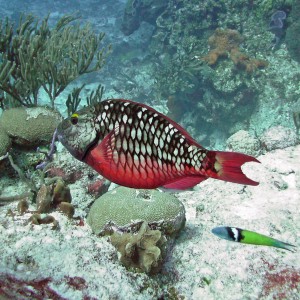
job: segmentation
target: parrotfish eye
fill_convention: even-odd
[[[78,123],[78,114],[75,113],[71,115],[71,122],[74,126],[75,125]]]

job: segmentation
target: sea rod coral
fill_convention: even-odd
[[[61,18],[52,29],[48,26],[49,15],[40,22],[32,16],[21,16],[19,23],[16,30],[14,30],[14,25],[7,17],[5,21],[0,21],[0,73],[1,107],[5,108],[17,105],[28,106],[37,106],[38,104],[40,90],[43,89],[49,97],[52,108],[57,97],[73,80],[84,74],[100,70],[103,66],[105,57],[109,49],[99,49],[101,43],[104,37],[104,33],[96,34],[92,31],[89,24],[82,26],[79,23],[76,16],[72,15],[66,15]]]

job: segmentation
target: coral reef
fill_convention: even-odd
[[[144,21],[148,22],[151,24],[155,24],[157,18],[164,10],[167,7],[168,3],[163,1],[157,0],[127,0],[126,6],[124,12],[121,28],[122,32],[126,35],[129,35],[139,28],[141,22]]]
[[[141,221],[146,221],[152,229],[153,228],[157,229],[168,235],[176,235],[183,227],[185,223],[185,209],[181,202],[175,197],[170,194],[160,192],[156,190],[137,190],[123,187],[119,187],[109,192],[108,192],[96,200],[90,209],[87,220],[92,229],[95,234],[100,235],[113,232],[115,227],[120,228],[123,230],[134,228],[135,224],[139,225]]]
[[[247,131],[243,130],[240,130],[234,134],[227,139],[226,144],[227,148],[231,151],[234,151],[243,153],[254,156],[258,156],[260,154],[261,150],[261,145],[259,139],[252,135]]]
[[[266,52],[271,42],[271,33],[265,29],[265,19],[256,17],[255,12],[257,7],[249,5],[254,11],[250,13],[248,5],[242,5],[241,2],[215,1],[206,0],[200,2],[195,0],[183,1],[169,6],[157,19],[157,25],[150,44],[150,49],[154,63],[151,64],[155,80],[153,97],[156,99],[152,102],[165,102],[169,110],[168,116],[184,125],[185,129],[191,127],[189,131],[195,138],[203,143],[212,146],[214,142],[210,137],[214,134],[214,130],[225,136],[240,129],[248,129],[248,122],[258,103],[259,93],[264,87],[264,81],[269,68],[259,71],[255,71],[267,64],[265,60]],[[208,56],[204,54],[209,38],[211,42],[211,51],[210,63],[216,63],[211,66],[201,58]],[[218,37],[229,50],[225,51],[222,47],[218,48],[211,34],[216,31],[220,33]],[[231,131],[230,128],[236,123],[240,124],[237,130]],[[228,59],[216,60],[225,55]]]
[[[25,197],[18,202],[17,209],[19,214],[22,215],[28,212],[32,214],[28,220],[31,224],[37,225],[53,223],[53,229],[57,229],[59,225],[55,218],[47,213],[56,210],[64,214],[70,219],[72,219],[75,212],[74,206],[71,203],[71,199],[72,200],[69,187],[59,178],[53,183],[47,184],[42,184],[38,190],[35,198],[36,204],[36,211],[29,211],[29,205],[27,201],[28,197]],[[13,216],[15,214],[12,212]]]
[[[10,148],[12,143],[11,140],[3,127],[0,124],[0,160],[1,162],[1,157],[5,155]]]
[[[6,143],[6,147],[0,148],[8,150],[11,143],[14,145],[30,148],[48,144],[51,140],[55,129],[61,120],[61,114],[54,110],[44,107],[35,107],[27,108],[19,107],[17,108],[12,108],[4,111],[0,118],[0,126],[9,137],[12,142]]]
[[[127,268],[134,271],[149,273],[156,273],[160,270],[165,255],[164,250],[167,241],[166,239],[159,230],[152,230],[145,221],[143,222],[140,227],[136,234],[128,233],[113,233],[110,239],[113,246],[117,249],[120,254],[120,260],[123,265]]]
[[[45,170],[36,171],[39,177],[35,177],[37,174],[31,173],[27,170],[26,174],[14,161],[10,153],[7,156],[12,168],[16,171],[21,180],[27,187],[27,192],[18,195],[5,197],[0,197],[0,205],[7,204],[11,202],[18,201],[17,210],[20,215],[27,213],[31,213],[32,214],[29,220],[32,224],[44,224],[53,223],[54,230],[58,227],[58,223],[53,216],[42,216],[40,215],[55,211],[59,211],[71,219],[73,216],[75,211],[74,207],[71,203],[72,199],[70,189],[66,183],[60,177],[50,178],[45,178]],[[36,203],[36,210],[29,210],[29,202]],[[10,215],[14,217],[15,213],[10,210]]]
[[[300,3],[296,0],[294,4],[293,3],[291,14],[290,12],[289,18],[292,20],[286,31],[285,41],[288,49],[289,53],[293,59],[300,63]]]
[[[243,299],[299,299],[299,253],[284,253],[279,250],[255,246],[232,245],[215,239],[209,233],[211,228],[220,224],[236,224],[255,228],[283,238],[299,247],[299,190],[300,186],[299,159],[299,146],[270,151],[258,158],[263,164],[247,164],[243,168],[246,174],[261,181],[256,188],[205,180],[197,191],[186,191],[176,196],[185,204],[187,222],[160,273],[156,276],[129,273],[116,259],[116,249],[109,243],[110,237],[99,238],[92,234],[84,219],[94,197],[87,193],[89,184],[92,193],[98,187],[93,185],[99,177],[86,167],[71,159],[64,150],[54,155],[54,160],[44,174],[46,186],[50,176],[63,176],[67,183],[72,182],[71,188],[76,214],[82,217],[80,223],[68,219],[55,209],[50,213],[60,224],[60,230],[52,230],[52,223],[47,225],[31,225],[26,223],[32,210],[37,208],[28,201],[20,201],[14,217],[5,217],[7,209],[16,210],[17,202],[0,202],[0,213],[1,255],[0,294],[9,299],[78,299],[228,299],[236,296]],[[273,35],[268,29],[271,15],[279,8],[287,13],[284,30],[291,28],[300,18],[292,18],[286,4],[300,0],[230,1],[201,0],[160,1],[169,5],[158,18],[156,27],[144,23],[133,35],[124,37],[120,32],[120,17],[126,1],[95,0],[81,1],[14,1],[6,1],[0,9],[2,16],[9,15],[11,19],[18,20],[18,11],[31,11],[36,15],[46,15],[50,11],[49,24],[52,29],[62,14],[78,8],[84,20],[89,19],[97,31],[105,30],[119,52],[120,56],[113,53],[113,58],[105,70],[105,76],[91,76],[86,80],[101,81],[112,97],[119,94],[165,109],[167,104],[170,112],[202,145],[212,147],[216,143],[219,149],[224,149],[223,141],[231,134],[241,129],[248,132],[238,132],[227,146],[232,148],[239,147],[240,151],[256,152],[257,140],[266,129],[279,125],[299,131],[299,108],[292,108],[299,99],[299,65],[287,50],[283,37],[277,51],[272,51],[271,46]],[[230,57],[218,60],[213,67],[193,57],[203,57],[207,52],[207,40],[217,27],[237,30],[245,38],[239,51],[249,56],[269,60],[268,68],[249,74],[244,71],[238,71]],[[3,167],[8,161],[2,160],[0,185],[1,197],[23,193],[26,187],[13,171],[6,172]],[[37,183],[41,171],[32,171],[43,155],[31,153],[22,154],[14,147],[10,153],[19,167]],[[139,233],[137,228],[127,248],[127,252],[139,256],[142,250],[134,238]],[[265,269],[260,257],[273,264],[273,269]],[[54,103],[60,108],[66,98],[61,95]],[[119,230],[113,234],[119,238],[130,233]],[[47,221],[42,216],[34,218],[37,223]],[[159,255],[155,244],[153,253],[154,259]],[[147,50],[150,41],[152,56]],[[287,37],[293,39],[296,32]],[[86,85],[82,93],[91,87]],[[281,139],[290,138],[281,134]],[[132,47],[138,51],[130,53]],[[154,28],[154,37],[150,37]]]
[[[74,214],[74,208],[71,204],[71,199],[72,201],[70,190],[63,180],[57,178],[52,184],[51,181],[48,185],[42,184],[37,193],[36,200],[37,213],[39,214],[44,213],[48,213],[56,209],[60,211],[66,215],[70,218],[72,218]]]
[[[45,18],[40,22],[29,14],[27,17],[21,16],[16,31],[13,24],[7,17],[6,20],[0,22],[0,38],[1,42],[0,49],[1,56],[0,71],[0,88],[5,94],[1,104],[2,108],[18,105],[27,106],[37,105],[40,90],[43,89],[49,97],[51,106],[54,107],[54,102],[58,95],[74,80],[83,74],[100,70],[103,65],[106,49],[98,50],[104,36],[104,33],[96,34],[91,30],[90,25],[80,26],[78,21],[73,23],[79,18],[73,15],[66,15],[59,19],[54,28],[49,28],[48,21],[49,16]]]
[[[96,197],[100,197],[102,195],[106,192],[107,192],[109,185],[107,184],[105,179],[98,179],[93,182],[89,184],[88,184],[87,188],[87,192],[91,195],[92,195]]]
[[[262,148],[268,151],[276,149],[283,149],[287,147],[294,146],[297,144],[297,135],[295,131],[289,128],[284,127],[280,125],[279,126],[275,126],[265,131],[259,138],[261,142]]]
[[[259,68],[263,68],[267,67],[268,63],[263,60],[251,58],[240,50],[239,47],[243,39],[239,32],[237,30],[217,28],[212,36],[208,40],[208,45],[210,46],[210,50],[208,54],[202,58],[205,61],[211,66],[216,64],[220,58],[227,58],[228,55],[238,69],[246,71],[248,73],[252,73]]]
[[[154,190],[138,190],[122,187],[118,187],[97,199],[90,209],[87,220],[93,231],[96,235],[111,234],[111,241],[120,254],[120,261],[130,270],[149,273],[155,273],[160,269],[166,253],[171,246],[175,237],[184,226],[185,222],[185,209],[181,202],[174,196]]]

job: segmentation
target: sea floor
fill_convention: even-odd
[[[300,146],[272,151],[258,157],[262,164],[250,163],[244,167],[245,173],[251,178],[260,182],[259,186],[246,186],[209,179],[196,187],[195,191],[178,193],[178,198],[184,203],[186,210],[186,226],[178,238],[159,275],[151,276],[129,272],[120,264],[116,251],[107,238],[95,236],[85,221],[87,206],[93,200],[87,195],[84,178],[71,185],[71,191],[77,214],[83,217],[83,222],[76,220],[70,220],[59,212],[50,213],[59,222],[59,229],[53,230],[51,225],[32,225],[28,220],[32,213],[20,215],[16,212],[17,203],[13,202],[0,207],[0,299],[127,299],[271,299],[300,299],[300,254],[299,250],[294,253],[276,248],[241,244],[219,239],[210,232],[212,228],[223,225],[234,226],[259,232],[300,247]],[[15,186],[3,188],[2,192],[20,189],[20,183],[14,182]],[[79,162],[74,166],[86,169]],[[6,213],[10,209],[14,212],[14,216]],[[66,154],[65,160],[73,159]]]

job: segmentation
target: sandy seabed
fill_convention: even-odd
[[[195,191],[182,192],[177,195],[186,207],[186,226],[177,240],[162,269],[160,274],[153,276],[129,272],[119,263],[116,251],[109,242],[107,237],[97,238],[86,223],[80,226],[78,221],[69,220],[58,212],[51,213],[59,223],[59,230],[52,230],[52,225],[33,225],[27,222],[31,214],[17,215],[13,218],[6,215],[9,208],[16,212],[17,202],[0,207],[0,299],[175,299],[300,299],[300,253],[298,249],[295,253],[275,248],[240,244],[219,239],[210,232],[212,228],[223,225],[234,226],[262,233],[300,247],[300,146],[298,146],[273,151],[258,157],[262,164],[252,163],[245,165],[244,172],[252,179],[260,182],[260,186],[246,186],[209,179],[196,187]],[[75,183],[70,190],[80,212],[80,203],[84,203],[85,191],[82,184]]]

